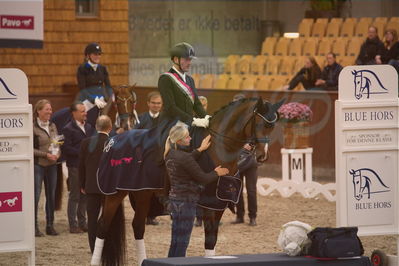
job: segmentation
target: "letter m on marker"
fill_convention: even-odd
[[[292,169],[302,169],[302,158],[299,158],[298,161],[294,158],[292,160]]]

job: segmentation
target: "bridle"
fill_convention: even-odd
[[[119,115],[122,124],[122,121],[127,121],[127,127],[130,127],[130,123],[129,119],[130,117],[134,117],[134,108],[133,108],[137,100],[136,101],[137,98],[135,92],[131,91],[130,95],[126,97],[122,97],[118,95],[116,96],[117,102],[118,115]],[[125,111],[124,113],[120,113],[119,111],[120,111],[118,107],[118,101],[122,103]],[[128,104],[130,101],[132,104],[131,112],[130,110],[129,112]]]

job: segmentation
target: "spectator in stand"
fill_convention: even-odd
[[[399,47],[398,36],[396,30],[392,29],[388,29],[385,33],[385,40],[384,45],[385,47],[384,52],[381,56],[379,55],[376,56],[376,60],[377,64],[389,64],[393,66],[398,72],[399,74]]]
[[[379,55],[381,56],[384,52],[384,45],[379,38],[377,28],[371,25],[368,29],[368,36],[364,43],[362,45],[358,56],[356,60],[356,64],[359,65],[369,65],[376,64],[376,56]]]
[[[79,177],[81,192],[86,195],[87,203],[87,216],[88,238],[91,252],[93,252],[96,237],[97,227],[97,223],[103,200],[103,196],[97,184],[97,171],[104,147],[108,140],[110,131],[112,130],[112,121],[107,115],[102,115],[97,118],[96,125],[97,134],[85,139],[82,141],[79,156]]]
[[[303,87],[307,90],[315,89],[316,85],[316,81],[321,77],[321,70],[314,57],[307,57],[305,60],[305,64],[303,68],[295,75],[289,83],[290,84],[283,87],[286,90],[292,90],[300,83],[302,83]]]
[[[46,219],[46,235],[58,235],[53,226],[55,205],[55,195],[57,184],[57,168],[56,163],[60,155],[60,151],[59,147],[56,143],[58,133],[55,124],[49,121],[52,113],[52,108],[50,103],[47,99],[42,99],[37,102],[34,108],[33,114],[34,118],[33,125],[34,151],[34,182],[35,214],[35,236],[40,237],[44,235],[39,229],[37,217],[38,207],[41,192],[42,184],[44,181],[46,201],[45,205]]]
[[[325,90],[334,91],[338,90],[338,78],[341,71],[343,67],[339,64],[336,61],[336,55],[331,52],[326,55],[327,64],[324,68],[321,75],[321,78],[317,80],[315,84],[316,86]]]
[[[151,91],[147,96],[147,105],[149,109],[148,112],[145,112],[139,115],[139,123],[135,125],[135,129],[150,129],[157,126],[159,122],[162,106],[162,99],[159,91]],[[146,224],[149,225],[157,225],[160,223],[156,220],[156,216],[152,216],[151,214],[147,217]],[[129,194],[129,198],[131,202],[132,206],[134,206],[133,203],[134,199],[132,195]],[[158,200],[156,195],[154,193],[152,201]]]
[[[65,139],[62,148],[62,152],[64,153],[66,160],[66,164],[68,168],[68,181],[69,194],[67,211],[70,229],[70,233],[80,233],[87,232],[86,214],[86,198],[80,189],[80,184],[78,174],[78,167],[80,147],[82,140],[93,135],[94,130],[90,124],[86,123],[87,113],[85,107],[82,102],[76,102],[71,105],[70,110],[72,114],[72,120],[63,128],[62,132]]]

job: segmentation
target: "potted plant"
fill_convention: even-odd
[[[300,103],[296,102],[291,102],[281,106],[278,111],[280,117],[279,121],[284,123],[284,142],[283,147],[288,149],[292,149],[305,148],[309,147],[309,138],[310,128],[309,126],[313,116],[312,110],[305,104]]]

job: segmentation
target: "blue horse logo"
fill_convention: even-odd
[[[0,89],[1,87],[9,94],[5,97],[0,97],[0,99],[5,100],[14,99],[18,96],[14,93],[13,93],[1,77],[0,78]]]
[[[383,94],[388,93],[388,91],[374,72],[369,70],[353,70],[352,73],[354,77],[355,92],[355,96],[358,100],[362,98],[364,95],[368,99],[370,98],[370,94]]]
[[[359,201],[363,198],[363,195],[367,195],[369,200],[371,194],[378,193],[389,192],[390,190],[388,186],[386,186],[379,176],[374,170],[367,168],[362,168],[355,170],[351,169],[349,172],[353,178],[354,194],[355,199]]]

